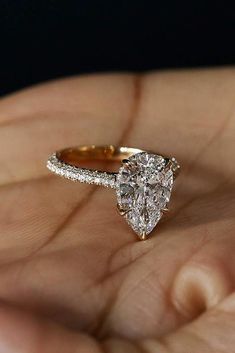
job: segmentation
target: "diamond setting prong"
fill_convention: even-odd
[[[130,163],[128,159],[123,159],[122,162],[122,164],[126,166],[130,166]]]
[[[120,215],[123,216],[129,212],[130,212],[130,209],[125,209],[121,208],[121,207],[118,203],[117,205],[117,209]]]
[[[163,214],[168,214],[169,212],[169,208],[167,206],[161,210]]]
[[[139,235],[140,240],[146,240],[147,239],[147,235],[146,232],[143,232],[140,234]]]
[[[172,157],[170,161],[171,161],[171,167],[173,171],[174,177],[175,178],[177,177],[180,171],[180,166],[177,161],[176,158]]]

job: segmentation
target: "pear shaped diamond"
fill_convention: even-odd
[[[162,156],[144,152],[140,152],[129,157],[129,159],[125,160],[118,173],[116,187],[118,208],[119,208],[121,214],[123,214],[128,223],[139,236],[141,238],[145,238],[154,228],[162,216],[162,210],[166,208],[170,199],[174,178],[173,171],[168,159],[163,158]]]

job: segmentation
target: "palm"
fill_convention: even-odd
[[[219,311],[224,321],[226,307],[231,311],[235,308],[233,296],[225,300],[234,287],[233,252],[235,243],[233,237],[235,226],[233,201],[235,196],[233,177],[235,169],[232,162],[235,136],[233,94],[235,83],[233,70],[224,71],[154,74],[141,79],[128,76],[109,76],[74,79],[45,85],[5,99],[0,104],[0,135],[2,168],[0,174],[1,187],[0,292],[1,298],[6,307],[13,305],[20,309],[33,311],[34,317],[45,316],[70,330],[83,331],[98,339],[111,338],[109,349],[116,353],[117,345],[112,342],[115,337],[127,339],[142,339],[140,346],[154,353],[163,348],[157,340],[150,346],[146,338],[164,337],[172,352],[188,352],[187,345],[190,339],[190,353],[199,352],[216,351],[218,344],[209,338],[219,329],[226,335],[228,328],[220,327],[220,317],[208,327],[207,322]],[[151,239],[145,242],[138,242],[124,221],[115,210],[115,194],[110,190],[69,182],[48,174],[44,165],[48,155],[55,150],[68,146],[92,143],[126,145],[158,151],[166,155],[175,155],[182,166],[182,173],[177,181],[170,206],[172,210],[167,220],[158,225]],[[226,339],[226,351],[233,351],[234,343]],[[235,318],[230,315],[226,325],[235,326]],[[27,347],[27,341],[22,334],[19,339]],[[121,348],[121,352],[132,352],[128,343],[128,348]],[[47,351],[61,352],[52,345]],[[206,310],[205,314],[193,322],[198,315]],[[0,326],[6,327],[4,320],[0,321]],[[184,329],[175,331],[186,322]]]

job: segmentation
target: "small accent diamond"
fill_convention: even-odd
[[[110,173],[102,171],[92,170],[84,168],[81,168],[67,164],[58,159],[58,158],[55,152],[48,160],[47,164],[47,168],[56,174],[68,179],[75,181],[79,181],[79,182],[99,185],[112,188],[115,188],[116,182],[116,173]]]

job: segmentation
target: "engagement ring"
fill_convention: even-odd
[[[85,183],[94,184],[111,188],[116,191],[117,199],[117,207],[119,212],[126,220],[141,240],[145,240],[150,233],[158,223],[162,216],[167,211],[174,181],[179,171],[180,167],[175,158],[164,157],[158,154],[141,150],[136,148],[124,147],[116,147],[112,145],[102,146],[89,145],[71,148],[67,148],[52,154],[49,158],[47,164],[48,169],[56,174],[68,179]],[[81,167],[84,161],[121,161],[121,165],[118,172],[111,172]]]

